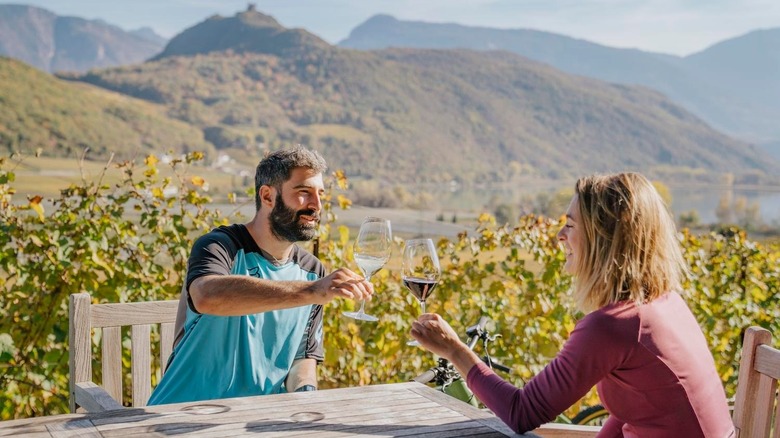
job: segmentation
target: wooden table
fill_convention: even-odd
[[[135,408],[89,414],[68,414],[0,422],[0,436],[51,437],[145,437],[178,436],[219,437],[261,436],[266,437],[312,436],[321,437],[393,436],[414,437],[539,437],[532,433],[521,435],[515,434],[495,416],[490,413],[473,407],[422,384],[412,382],[254,397],[236,398]],[[594,428],[550,424],[534,431],[544,437],[593,437]]]
[[[282,436],[352,437],[357,436],[404,436],[449,437],[464,436],[495,437],[516,436],[496,417],[419,383],[404,383],[254,397],[237,398],[136,408],[92,414],[70,414],[0,422],[0,436],[62,437],[193,436],[203,437]]]

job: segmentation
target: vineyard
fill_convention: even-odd
[[[215,226],[245,219],[210,207],[206,181],[198,175],[199,152],[163,165],[152,155],[141,164],[126,162],[106,165],[121,170],[122,179],[109,183],[100,178],[71,185],[51,200],[31,195],[21,199],[15,193],[14,180],[18,159],[0,158],[0,410],[0,420],[68,412],[68,295],[88,291],[95,302],[121,302],[177,298],[192,240]],[[485,213],[471,232],[437,242],[443,273],[442,280],[428,306],[431,311],[443,314],[459,333],[484,314],[490,316],[499,335],[492,354],[513,370],[506,378],[520,386],[543,368],[559,350],[579,316],[568,293],[572,279],[561,272],[564,259],[554,236],[561,225],[559,219],[523,215],[515,226],[497,226],[494,218]],[[749,325],[760,325],[774,332],[780,331],[780,246],[751,241],[742,230],[734,228],[700,236],[682,230],[681,243],[690,268],[683,294],[705,332],[729,397],[735,392],[741,333]],[[351,301],[335,301],[325,308],[326,359],[320,370],[321,387],[328,388],[407,381],[435,363],[433,356],[418,348],[405,345],[411,322],[420,310],[415,298],[403,288],[398,270],[392,264],[375,275],[376,296],[367,306],[381,320],[374,324],[361,323],[341,317],[341,311],[355,307]],[[326,267],[353,266],[350,230],[334,222],[339,209],[349,208],[350,202],[342,193],[348,183],[341,172],[329,178],[320,239],[308,249],[318,252]],[[590,393],[581,403],[594,404],[596,394]],[[401,239],[396,239],[396,254],[400,253]],[[247,194],[231,194],[232,201]],[[98,346],[100,332],[93,339]],[[160,375],[158,362],[155,379]]]

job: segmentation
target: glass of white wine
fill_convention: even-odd
[[[390,257],[392,241],[392,235],[390,221],[385,219],[374,217],[367,217],[362,223],[356,240],[354,246],[354,254],[355,262],[363,273],[366,280],[370,281],[371,277],[385,265]],[[343,312],[344,315],[358,320],[367,321],[378,321],[377,317],[365,313],[364,309],[365,301],[361,301],[360,309],[356,312]]]

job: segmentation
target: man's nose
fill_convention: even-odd
[[[311,199],[311,201],[309,207],[310,208],[318,212],[321,211],[322,205],[321,199],[321,195],[319,194],[315,194]]]

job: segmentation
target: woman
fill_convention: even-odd
[[[562,350],[544,370],[521,389],[501,379],[461,342],[450,326],[437,314],[425,314],[413,323],[412,334],[426,349],[451,361],[462,375],[467,376],[467,384],[481,401],[514,430],[521,433],[551,421],[583,396],[595,385],[610,416],[598,437],[728,437],[734,433],[723,388],[704,337],[693,315],[679,294],[685,267],[672,219],[662,200],[650,182],[638,173],[622,173],[613,175],[585,177],[577,181],[564,226],[557,235],[566,255],[565,270],[574,276],[574,296],[580,309],[589,313],[579,321]]]

